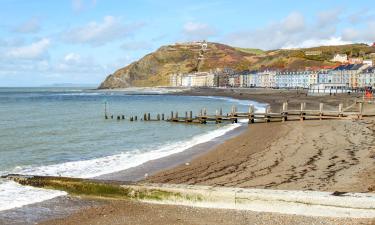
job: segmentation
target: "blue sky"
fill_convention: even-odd
[[[257,1],[237,1],[221,0],[191,1],[183,0],[179,1],[145,0],[134,1],[118,0],[58,0],[54,1],[36,0],[0,0],[0,86],[36,86],[57,83],[83,83],[97,84],[109,74],[153,51],[162,45],[203,39],[241,47],[268,49],[306,47],[319,45],[340,44],[359,42],[371,43],[375,41],[375,8],[371,6],[373,1],[329,1],[325,0],[305,1],[290,0],[282,1],[269,0]]]

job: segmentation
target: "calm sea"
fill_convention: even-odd
[[[142,164],[147,161],[183,151],[195,145],[214,139],[239,126],[239,124],[219,125],[193,125],[175,124],[164,122],[129,122],[127,117],[137,115],[140,119],[144,112],[149,112],[154,116],[158,113],[165,113],[168,117],[171,110],[178,111],[182,115],[187,111],[193,110],[196,115],[201,108],[206,108],[210,112],[214,113],[217,108],[222,107],[224,112],[229,112],[232,105],[237,105],[238,109],[247,110],[248,104],[254,104],[260,108],[264,106],[248,101],[240,101],[227,98],[199,97],[148,94],[140,93],[107,92],[76,88],[0,88],[0,175],[15,173],[39,175],[56,175],[88,178],[119,171]],[[15,183],[0,179],[0,211],[52,198],[65,193],[57,191],[49,191],[28,187],[23,187]],[[109,113],[116,115],[124,114],[128,120],[104,120],[104,105],[107,101]]]

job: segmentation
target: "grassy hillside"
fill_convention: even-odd
[[[352,57],[362,57],[366,58],[370,53],[375,53],[375,47],[370,47],[364,44],[358,44],[335,46],[324,46],[311,48],[301,49],[263,51],[259,49],[241,48],[237,48],[222,44],[216,43],[208,43],[207,51],[204,54],[204,60],[198,61],[201,46],[194,44],[179,44],[163,46],[156,51],[145,56],[141,59],[109,75],[99,88],[122,88],[132,86],[165,86],[169,85],[169,75],[175,73],[186,73],[194,71],[207,71],[218,68],[231,68],[239,71],[243,70],[264,69],[279,69],[302,70],[308,67],[332,66],[337,64],[330,61],[336,53],[342,53],[347,54]],[[309,51],[318,51],[320,55],[305,55]]]

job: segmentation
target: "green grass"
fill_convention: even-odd
[[[261,55],[265,53],[266,52],[260,49],[250,48],[242,48],[236,47],[235,49],[242,52],[250,54]]]

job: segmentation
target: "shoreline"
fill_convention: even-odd
[[[165,170],[170,169],[182,164],[188,163],[192,160],[210,151],[215,147],[223,143],[227,140],[239,135],[245,131],[247,124],[242,124],[237,127],[228,131],[224,134],[206,142],[195,145],[181,152],[171,154],[165,157],[148,161],[137,166],[115,172],[94,177],[92,179],[104,180],[118,182],[137,182],[145,178],[144,174],[152,175]],[[36,222],[68,216],[73,212],[76,211],[97,205],[95,200],[91,202],[89,201],[83,200],[79,207],[72,210],[67,210],[64,215],[64,208],[69,208],[73,201],[81,201],[75,197],[67,196],[60,196],[40,202],[34,203],[11,209],[0,211],[0,222],[3,220],[9,223],[7,220],[7,215],[18,213],[21,219],[33,208],[55,208],[55,204],[59,206],[58,213],[48,213],[40,212],[40,218],[33,218]],[[175,95],[175,91],[170,93],[155,93],[160,96],[167,95]],[[225,101],[232,100],[238,100],[230,97],[226,97]],[[124,92],[121,90],[117,90],[115,91]],[[197,98],[201,96],[193,96]],[[86,202],[90,202],[90,204],[86,204]],[[228,125],[225,124],[223,127]]]
[[[240,126],[226,132],[225,134],[203,143],[198,144],[191,147],[183,151],[178,153],[174,153],[164,157],[158,159],[150,160],[140,165],[134,167],[119,171],[92,178],[94,179],[105,180],[109,180],[129,182],[138,182],[144,179],[146,174],[149,176],[153,175],[164,170],[170,169],[180,165],[184,165],[192,160],[201,156],[228,140],[241,134],[247,129],[246,124],[241,124]]]
[[[319,131],[322,124],[318,121],[305,121],[303,126],[298,122],[294,122],[299,129],[293,131],[289,125],[274,123],[266,125],[262,124],[255,124],[248,127],[242,126],[234,130],[232,136],[225,134],[222,140],[211,141],[196,147],[197,149],[202,148],[200,154],[193,156],[185,153],[192,149],[151,162],[138,166],[127,174],[123,171],[114,173],[112,178],[122,179],[129,177],[130,173],[136,173],[136,178],[142,183],[152,182],[175,183],[221,186],[254,187],[278,189],[303,190],[345,191],[349,190],[365,192],[371,191],[372,186],[366,186],[361,183],[367,179],[375,180],[375,176],[371,174],[362,174],[361,179],[350,183],[344,182],[342,176],[347,173],[342,173],[346,165],[354,164],[350,171],[357,174],[361,165],[357,163],[363,159],[369,161],[366,154],[362,151],[358,154],[358,148],[353,152],[345,150],[345,156],[337,154],[338,150],[333,151],[335,158],[322,160],[322,165],[316,164],[324,169],[329,166],[334,170],[339,169],[337,174],[329,175],[337,178],[346,185],[335,185],[320,187],[316,184],[308,184],[304,179],[314,173],[314,169],[310,171],[299,170],[289,171],[293,175],[286,178],[282,167],[275,176],[260,180],[256,177],[258,184],[246,183],[238,184],[236,179],[239,175],[241,181],[247,179],[254,180],[254,177],[243,176],[243,174],[251,174],[255,171],[243,170],[257,162],[248,157],[260,157],[259,160],[265,160],[265,168],[258,168],[261,173],[265,171],[273,172],[274,168],[280,168],[271,163],[281,164],[286,162],[277,156],[283,153],[279,151],[281,146],[286,145],[302,148],[312,144],[312,141],[306,144],[303,135],[309,135],[306,130],[312,128],[317,139],[321,139]],[[173,94],[174,95],[209,96],[227,97],[242,100],[253,100],[261,103],[270,104],[273,109],[277,109],[283,101],[289,100],[291,105],[307,100],[309,105],[317,104],[321,101],[326,102],[326,106],[333,109],[339,102],[347,100],[348,96],[341,96],[312,98],[296,91],[283,93],[281,97],[274,96],[279,91],[271,90],[263,90],[259,93],[251,91],[247,93],[241,93],[234,89],[216,90],[199,89]],[[95,214],[110,209],[114,211],[112,219],[108,219],[106,224],[112,224],[116,216],[128,214],[119,208],[123,205],[128,205],[135,213],[145,208],[162,208],[162,214],[170,210],[183,208],[186,212],[189,207],[169,206],[154,206],[149,204],[129,202],[108,202],[103,206],[85,208],[79,211],[98,219],[104,218]],[[86,216],[79,216],[79,213],[68,214],[68,220],[55,218],[44,222],[47,224],[74,224],[78,221],[84,224],[90,224],[90,219]],[[263,216],[274,219],[280,217],[294,224],[309,221],[313,217],[307,217],[262,213],[246,212],[246,215]],[[354,146],[368,139],[372,128],[372,121],[367,124],[357,124],[351,134],[355,135],[361,132],[365,126],[369,130],[362,136],[352,140]],[[339,129],[352,126],[353,124],[340,121],[333,121],[333,125],[321,128],[325,131],[330,130],[334,133]],[[333,224],[355,224],[360,221],[364,224],[371,224],[370,220],[355,220],[351,221],[341,220],[337,223],[328,218],[314,218],[315,221],[329,221]],[[324,158],[321,153],[317,152],[312,148],[302,153],[307,155],[310,150],[314,153],[301,161],[308,161],[312,159],[314,163],[319,162],[320,158]],[[284,142],[282,137],[290,137],[291,132],[295,135],[301,135],[297,142]],[[276,179],[290,180],[279,187],[271,182]],[[193,209],[199,213],[204,212],[216,214],[218,210],[199,209]],[[154,168],[156,172],[150,173],[147,179],[141,179],[148,170],[147,168]],[[173,159],[164,169],[157,166]],[[246,140],[250,135],[257,142]],[[269,174],[256,174],[266,178]],[[338,162],[332,166],[325,161],[330,162]],[[267,148],[270,153],[262,155]],[[349,161],[340,164],[340,159]],[[209,218],[207,213],[200,218]],[[328,143],[336,138],[331,136]],[[262,96],[266,91],[270,96]],[[228,213],[228,210],[223,210],[222,214]],[[349,144],[345,142],[340,148]],[[241,132],[235,131],[242,127]],[[268,181],[268,186],[262,181]],[[132,218],[133,223],[138,218]],[[352,154],[353,158],[346,158]],[[189,222],[189,217],[184,219]],[[234,150],[228,152],[228,148]],[[251,161],[244,165],[245,161]],[[323,174],[315,174],[319,177]],[[361,191],[356,187],[362,187]],[[298,161],[297,158],[291,161]],[[189,165],[184,164],[189,161]],[[210,164],[215,165],[210,168]],[[108,215],[112,213],[107,211]]]

